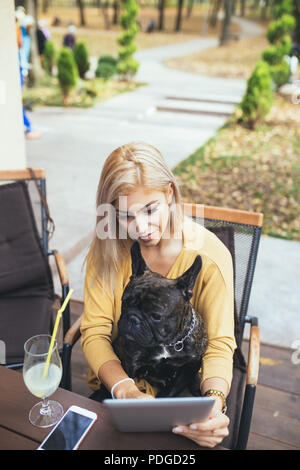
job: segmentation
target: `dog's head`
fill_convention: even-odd
[[[132,266],[132,275],[129,282],[124,291],[122,299],[122,310],[120,319],[118,325],[120,335],[125,336],[135,341],[142,346],[146,347],[171,341],[182,328],[185,320],[185,314],[189,301],[193,294],[193,288],[198,274],[202,265],[201,257],[198,254],[193,264],[185,273],[176,279],[168,279],[150,270],[141,254],[139,243],[137,241],[133,243],[131,250]]]

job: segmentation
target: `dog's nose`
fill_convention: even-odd
[[[162,317],[162,315],[157,313],[152,313],[151,316],[152,319],[156,322],[160,321]]]

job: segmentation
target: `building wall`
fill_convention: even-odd
[[[25,142],[22,111],[22,100],[18,60],[18,55],[14,11],[14,0],[0,0],[0,170],[26,168],[26,163]]]

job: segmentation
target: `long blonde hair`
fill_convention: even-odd
[[[174,176],[167,166],[165,161],[158,149],[151,145],[143,142],[132,142],[116,149],[107,158],[102,169],[97,191],[96,204],[97,209],[102,204],[112,204],[121,196],[126,196],[132,192],[139,186],[160,191],[166,194],[171,182],[173,189],[173,199],[170,208],[170,235],[174,234],[181,226],[183,219],[180,191]],[[115,275],[120,269],[121,264],[128,256],[133,242],[130,238],[124,239],[115,237],[102,239],[98,237],[96,230],[85,261],[94,265],[96,276],[101,276],[102,286],[110,284],[111,293],[114,293],[114,283]],[[97,214],[96,228],[102,217]]]

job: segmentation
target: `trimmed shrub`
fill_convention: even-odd
[[[98,64],[95,75],[99,78],[103,78],[103,79],[107,80],[113,77],[116,73],[116,67],[109,63],[103,62]]]
[[[282,41],[282,38],[286,35],[291,33],[295,27],[295,20],[292,15],[285,14],[280,18],[270,23],[267,32],[267,39],[271,42],[269,43],[275,44]]]
[[[271,79],[270,70],[268,64],[263,61],[259,61],[257,64],[255,69],[247,82],[247,89],[240,105],[242,110],[242,120],[250,129],[254,129],[256,124],[262,120],[267,115],[271,108],[274,98],[271,86]]]
[[[262,56],[263,60],[267,62],[270,66],[275,65],[280,63],[282,59],[282,55],[281,52],[278,47],[272,45],[263,51]]]
[[[88,71],[90,66],[89,61],[89,55],[87,47],[85,42],[83,41],[79,41],[75,44],[73,52],[75,61],[76,62],[80,78],[84,78],[85,73]]]
[[[273,16],[276,20],[286,13],[292,15],[294,6],[293,5],[293,0],[273,0]]]
[[[60,51],[57,63],[58,71],[58,78],[61,89],[63,94],[64,100],[66,102],[70,92],[77,84],[78,80],[78,72],[76,64],[74,58],[72,50],[64,46]]]
[[[100,63],[108,63],[116,67],[118,61],[117,58],[114,57],[109,55],[103,55],[105,56],[101,56],[98,61],[98,65]]]
[[[106,80],[110,79],[111,78],[116,74],[117,70],[117,59],[111,56],[107,55],[106,55],[104,56],[103,56],[99,59],[97,68],[95,73],[96,77],[100,77]]]
[[[119,74],[125,77],[130,77],[134,76],[137,72],[139,67],[139,63],[133,58],[129,57],[124,60],[118,64],[117,69]]]
[[[122,27],[125,31],[118,37],[118,42],[121,47],[119,51],[119,60],[117,66],[117,70],[121,78],[129,80],[137,73],[140,64],[132,57],[137,48],[134,42],[134,39],[140,29],[136,23],[136,19],[138,12],[138,7],[137,0],[122,0],[124,10],[121,16],[121,23]]]
[[[270,71],[274,88],[277,89],[284,84],[287,83],[290,77],[290,67],[284,57],[290,54],[292,46],[291,34],[296,24],[294,17],[289,13],[292,13],[292,5],[291,0],[283,0],[285,1],[274,0],[274,14],[275,20],[269,24],[267,32],[267,37],[271,44],[272,45],[262,53],[262,57],[270,66]]]
[[[50,75],[52,75],[53,65],[54,67],[56,56],[56,52],[55,47],[53,42],[49,40],[48,39],[45,43],[44,47],[43,56],[43,66],[46,72]]]
[[[271,77],[275,85],[276,90],[289,81],[290,75],[290,66],[288,62],[284,59],[279,63],[270,67],[270,71]]]

